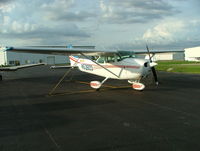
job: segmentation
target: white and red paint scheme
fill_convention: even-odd
[[[82,48],[77,48],[58,46],[33,46],[31,47],[5,47],[5,50],[8,51],[28,53],[52,54],[55,55],[65,55],[69,56],[71,65],[70,67],[74,67],[74,66],[78,67],[80,71],[100,76],[106,78],[102,81],[91,81],[90,84],[91,88],[99,89],[102,85],[105,82],[109,79],[128,80],[129,83],[132,84],[132,88],[136,90],[143,90],[146,86],[139,81],[148,75],[152,70],[156,84],[158,84],[157,75],[154,67],[158,63],[153,62],[150,56],[149,48],[147,47],[147,52],[143,51],[138,52],[130,51],[105,50],[88,49],[84,47]],[[140,59],[135,57],[136,54],[149,54],[149,59]],[[78,57],[74,55],[80,55]],[[162,53],[164,52],[159,52]]]
[[[133,89],[138,90],[142,90],[145,88],[144,84],[140,83],[141,79],[149,74],[151,70],[151,64],[149,60],[136,58],[129,57],[122,59],[118,59],[117,56],[113,56],[111,60],[107,59],[111,56],[108,57],[104,56],[104,58],[100,57],[96,60],[95,61],[90,59],[84,58],[80,58],[76,56],[69,56],[70,60],[71,66],[76,66],[78,67],[80,71],[100,76],[105,78],[106,79],[101,82],[97,81],[91,81],[90,85],[92,88],[99,89],[104,82],[108,79],[110,79],[128,80],[128,82],[132,84]]]

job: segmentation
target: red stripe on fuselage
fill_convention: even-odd
[[[75,62],[79,63],[77,58],[76,60],[75,58],[71,56],[69,57],[70,59],[71,60]]]
[[[120,65],[102,65],[103,67],[108,68],[131,68],[138,69],[141,67],[139,66],[134,66]],[[95,65],[96,66],[95,69],[103,68],[101,66]]]
[[[69,57],[70,59],[71,60],[78,63],[87,65],[91,65],[94,69],[99,69],[103,68],[101,67],[102,66],[106,68],[128,68],[139,69],[140,67],[141,66],[136,66],[122,65],[103,65],[101,64],[101,66],[100,66],[95,64],[91,64],[83,63],[79,62],[77,58],[76,60],[74,57]]]

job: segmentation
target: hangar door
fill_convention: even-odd
[[[55,63],[55,56],[48,56],[47,59],[47,64],[50,65],[54,65]]]

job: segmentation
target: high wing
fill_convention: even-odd
[[[82,54],[89,56],[109,55],[117,54],[121,52],[130,52],[134,54],[139,54],[144,55],[148,54],[147,50],[133,50],[129,51],[125,50],[100,50],[88,48],[89,49],[78,47],[80,48],[69,48],[62,46],[31,46],[27,47],[4,47],[4,50],[13,52],[30,53],[44,54],[61,55],[84,55]],[[151,50],[150,53],[154,55],[154,54],[161,53],[169,53],[184,52],[184,50]]]
[[[35,64],[29,64],[16,66],[8,67],[0,67],[0,71],[15,71],[19,69],[32,67],[36,66],[45,65],[44,63],[39,63]]]
[[[109,55],[117,53],[117,51],[111,50],[105,50],[107,51],[102,50],[102,51],[94,49],[75,48],[71,48],[55,47],[5,47],[5,50],[8,51],[14,52],[29,53],[47,54],[58,55],[80,55],[84,54],[89,56],[102,55]]]
[[[184,52],[184,50],[150,50],[150,53],[153,54],[166,53],[173,53]],[[143,55],[144,54],[148,54],[148,51],[146,50],[136,50],[135,49],[134,54],[139,54]]]

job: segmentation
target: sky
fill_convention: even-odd
[[[151,49],[182,49],[196,46],[200,46],[200,0],[0,0],[0,44],[6,46],[48,45],[66,45],[70,44],[75,45],[94,45],[99,49],[122,49],[126,50],[145,49],[147,43]]]

